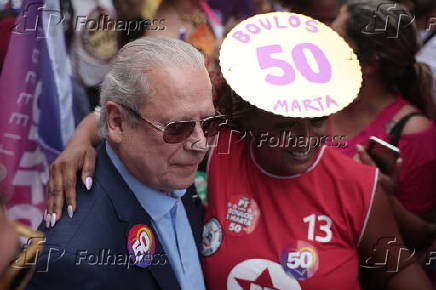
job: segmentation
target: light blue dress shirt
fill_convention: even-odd
[[[106,150],[110,159],[124,180],[132,191],[143,208],[150,216],[152,220],[152,225],[168,257],[170,263],[182,290],[204,290],[205,288],[203,275],[199,260],[198,253],[190,224],[184,207],[181,198],[186,192],[186,190],[174,190],[171,196],[149,187],[143,184],[131,175],[111,147],[106,141]]]

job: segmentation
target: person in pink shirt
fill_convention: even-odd
[[[379,1],[355,1],[344,6],[332,26],[356,51],[361,63],[363,75],[363,81],[359,96],[350,106],[334,115],[330,120],[330,135],[347,136],[347,147],[337,149],[350,156],[357,157],[359,151],[363,151],[370,136],[374,136],[399,147],[402,164],[395,195],[405,208],[429,220],[434,220],[436,201],[436,180],[434,176],[436,169],[436,129],[434,121],[435,109],[431,96],[431,72],[427,65],[415,61],[415,55],[419,49],[416,39],[416,29],[409,12],[397,4],[387,2],[381,5]],[[387,22],[386,30],[382,31],[378,28]]]

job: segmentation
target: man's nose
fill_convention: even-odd
[[[201,127],[199,122],[196,122],[196,124],[192,133],[185,144],[185,149],[189,151],[206,152],[208,149],[207,142],[207,138],[206,138],[203,130]]]

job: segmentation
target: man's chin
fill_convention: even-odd
[[[173,185],[171,191],[178,190],[183,190],[188,188],[195,182],[190,182],[192,183],[181,183]]]
[[[195,166],[195,167],[188,169],[182,170],[178,167],[177,170],[173,170],[168,174],[165,175],[165,179],[164,180],[163,179],[161,184],[165,184],[168,189],[174,190],[185,189],[191,186],[194,182],[194,181],[198,167],[199,166]]]
[[[180,178],[176,180],[172,181],[172,188],[177,189],[175,190],[185,189],[191,186],[194,182],[195,176],[195,172],[192,176],[183,178]]]

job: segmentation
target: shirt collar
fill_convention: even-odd
[[[169,212],[186,192],[186,189],[180,190],[173,190],[169,195],[155,189],[148,187],[132,176],[113,150],[108,142],[106,140],[106,150],[109,157],[116,168],[124,180],[132,191],[143,208],[151,217],[155,221],[160,219]]]

